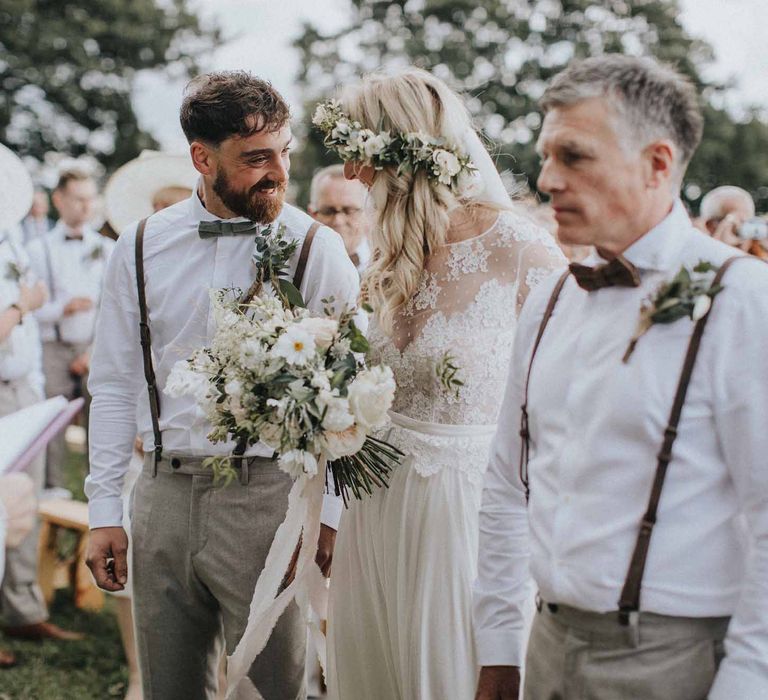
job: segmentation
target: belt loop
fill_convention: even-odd
[[[158,466],[158,454],[156,450],[153,450],[151,454],[151,475],[153,479],[157,476]]]
[[[543,602],[539,591],[538,593],[538,590],[535,596],[535,605],[538,612],[541,613],[542,609],[542,606]]]
[[[628,645],[633,648],[639,647],[640,643],[639,620],[639,611],[634,610],[632,611],[624,611],[622,616],[620,612],[620,624],[626,628],[626,637]]]
[[[241,485],[248,485],[249,481],[249,465],[250,459],[243,457],[239,457],[240,465],[240,481]]]

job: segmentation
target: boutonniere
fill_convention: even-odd
[[[26,274],[26,270],[15,261],[8,261],[6,268],[5,278],[14,283],[19,283]]]
[[[709,312],[714,297],[723,289],[722,285],[712,283],[719,267],[702,260],[691,270],[683,266],[672,280],[664,283],[657,289],[653,296],[643,303],[637,328],[623,357],[623,362],[627,363],[639,339],[655,324],[668,324],[687,316],[696,323]]]
[[[286,277],[290,260],[297,250],[298,240],[286,240],[285,235],[287,230],[284,224],[280,223],[274,233],[271,226],[255,239],[256,250],[252,256],[252,261],[256,270],[255,280],[242,299],[241,304],[245,305],[261,292],[265,282],[270,282],[273,288],[285,307],[304,307],[304,301],[299,290]]]
[[[84,258],[84,261],[98,261],[104,257],[104,250],[101,245],[97,245],[87,252]]]

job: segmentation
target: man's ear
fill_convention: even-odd
[[[190,145],[190,154],[193,165],[198,172],[205,176],[209,176],[215,174],[215,152],[212,147],[200,141],[193,141]]]
[[[660,140],[649,144],[642,153],[646,163],[646,185],[651,189],[657,189],[667,185],[675,178],[676,164],[676,148],[670,140]]]

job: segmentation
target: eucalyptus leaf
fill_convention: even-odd
[[[289,281],[281,277],[278,281],[280,291],[285,297],[287,299],[291,306],[305,308],[305,303],[299,290]]]

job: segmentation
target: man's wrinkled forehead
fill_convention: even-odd
[[[592,149],[597,148],[602,144],[615,143],[619,140],[620,118],[615,109],[605,98],[597,97],[583,100],[572,104],[553,107],[546,113],[536,147],[539,155],[553,147],[564,148]]]

